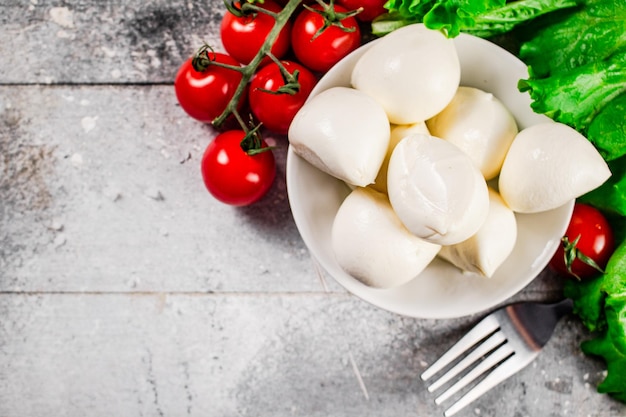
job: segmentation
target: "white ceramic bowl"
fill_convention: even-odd
[[[287,159],[287,189],[292,212],[298,229],[306,245],[325,271],[350,292],[368,302],[383,309],[406,316],[420,318],[451,318],[477,313],[496,306],[524,288],[545,268],[565,231],[572,213],[574,201],[554,210],[535,214],[517,214],[518,238],[513,252],[491,279],[464,275],[455,267],[437,258],[416,278],[404,285],[391,289],[377,289],[366,286],[342,270],[336,261],[331,246],[331,228],[335,214],[350,190],[344,183],[316,169],[289,149]],[[475,87],[492,93],[505,104],[514,116],[521,129],[550,119],[531,111],[529,95],[518,92],[517,81],[528,76],[526,66],[509,52],[486,40],[468,35],[462,34],[454,39],[461,65],[461,85]],[[334,86],[350,86],[351,71],[359,57],[371,46],[371,41],[355,51],[332,68],[318,83],[311,96]]]

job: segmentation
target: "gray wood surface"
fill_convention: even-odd
[[[220,49],[218,30],[223,7],[222,2],[174,1],[3,1],[0,5],[0,365],[0,417],[77,416],[413,416],[418,417],[442,415],[418,377],[422,370],[478,319],[420,320],[397,316],[374,307],[349,294],[317,268],[298,234],[289,209],[284,177],[287,143],[284,137],[269,138],[277,145],[278,179],[267,197],[250,208],[234,208],[218,203],[205,192],[198,166],[203,151],[216,132],[188,118],[176,103],[172,82],[179,65],[205,40]],[[577,345],[589,336],[577,320],[568,317],[537,361],[462,412],[459,416],[580,416],[613,417],[626,415],[626,406],[594,391],[604,374],[604,364],[581,354]],[[514,299],[554,299],[560,296],[560,282],[546,272]]]

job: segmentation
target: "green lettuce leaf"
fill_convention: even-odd
[[[589,330],[599,332],[598,336],[581,344],[581,349],[585,354],[603,357],[607,367],[607,376],[598,387],[598,392],[606,393],[619,400],[626,402],[626,241],[624,239],[615,251],[606,267],[605,273],[596,279],[581,281],[569,280],[565,286],[564,293],[574,301],[574,313],[578,315]]]
[[[413,23],[423,23],[428,27],[432,29],[440,30],[450,37],[456,37],[460,32],[462,28],[472,26],[474,22],[474,17],[488,10],[503,6],[507,0],[448,0],[444,1],[430,0],[425,1],[419,0],[389,0],[385,6],[390,12],[392,16],[387,18],[397,22],[402,22],[401,25]],[[376,34],[382,34],[380,29],[381,25],[373,24],[373,32]]]
[[[390,32],[402,26],[414,23],[424,23],[427,27],[441,31],[451,38],[455,37],[462,32],[469,33],[482,37],[489,37],[508,32],[518,25],[532,20],[540,16],[554,11],[572,7],[577,5],[577,0],[521,0],[509,2],[505,0],[389,0],[385,5],[389,13],[376,19],[372,24],[372,32],[376,35],[380,36]]]
[[[593,201],[600,201],[600,207],[626,215],[626,180],[623,167],[624,161],[618,162],[626,153],[626,36],[626,0],[586,0],[583,6],[550,15],[538,21],[537,28],[521,46],[519,56],[529,67],[529,79],[520,81],[518,86],[521,91],[528,91],[533,101],[531,105],[535,112],[544,114],[560,122],[570,125],[588,138],[607,161],[616,161],[612,166],[613,178],[593,195]],[[605,198],[599,195],[607,192]]]
[[[601,335],[594,339],[582,343],[581,348],[584,354],[598,356],[603,358],[607,367],[607,375],[603,381],[597,387],[598,392],[602,393],[606,393],[622,401],[626,402],[626,294],[607,297],[605,305],[606,325],[606,329]]]
[[[391,12],[395,12],[399,15],[406,18],[412,18],[412,17],[421,19],[437,4],[437,0],[388,0],[384,7]]]
[[[566,282],[564,286],[564,295],[574,301],[574,308],[573,312],[579,317],[584,325],[591,331],[603,330],[606,326],[606,324],[603,307],[606,297],[606,293],[603,289],[603,279],[596,279],[581,281],[580,282],[571,280]]]
[[[534,77],[541,78],[554,74],[566,72],[583,65],[602,61],[626,47],[626,1],[620,0],[587,0],[585,7],[575,9],[575,13],[555,14],[542,18],[537,30],[532,37],[521,46],[519,54],[521,59],[533,69]]]
[[[521,92],[528,91],[533,101],[531,106],[535,112],[544,114],[559,122],[567,124],[584,133],[595,118],[606,105],[626,91],[626,50],[617,53],[604,60],[591,62],[569,71],[557,73],[544,78],[537,78],[534,67],[530,67],[530,79],[519,81],[518,86]],[[544,60],[548,60],[544,54]]]
[[[569,280],[565,283],[564,290],[564,295],[574,301],[574,313],[580,317],[584,325],[591,331],[602,330],[606,328],[606,318],[604,312],[604,308],[607,297],[618,297],[626,294],[626,241],[622,241],[611,257],[605,269],[605,273],[595,279],[578,281],[576,280]]]
[[[510,2],[503,6],[495,9],[489,10],[474,17],[474,21],[472,26],[464,28],[462,32],[485,38],[491,37],[511,31],[520,24],[532,21],[541,16],[560,10],[577,6],[577,0],[523,0]]]
[[[608,103],[597,115],[592,121],[587,130],[587,137],[595,146],[606,161],[612,161],[626,154],[626,116],[626,92],[619,96]]]

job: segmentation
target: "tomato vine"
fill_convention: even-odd
[[[318,76],[360,45],[361,39],[359,28],[353,17],[363,9],[349,11],[335,4],[335,0],[318,0],[310,7],[301,0],[275,1],[269,0],[224,0],[226,11],[222,19],[220,35],[225,53],[218,52],[208,43],[202,44],[180,68],[175,81],[176,94],[181,106],[189,115],[202,122],[207,123],[220,132],[206,149],[202,162],[203,179],[208,190],[220,201],[234,205],[248,205],[258,200],[268,189],[274,178],[275,164],[272,149],[262,138],[261,127],[278,134],[287,134],[291,121],[317,83]],[[301,28],[297,40],[306,59],[313,56],[314,62],[303,62],[294,45],[293,28],[297,22],[306,22],[307,18],[315,24],[314,36]],[[295,56],[291,60],[285,57],[289,47]],[[323,67],[315,65],[316,59],[325,63]],[[348,32],[349,42],[343,38]],[[342,38],[337,43],[332,40]]]
[[[281,62],[271,51],[272,46],[285,26],[304,0],[289,0],[285,6],[278,12],[271,11],[256,4],[246,1],[240,3],[233,0],[225,0],[224,2],[228,11],[238,17],[248,16],[263,13],[269,15],[274,19],[274,24],[258,52],[249,63],[241,66],[236,66],[219,62],[212,58],[213,48],[207,44],[202,45],[196,52],[192,60],[193,68],[199,72],[203,72],[212,65],[229,69],[241,73],[242,78],[232,98],[222,113],[211,122],[216,129],[220,129],[231,114],[234,116],[243,130],[248,134],[256,134],[258,129],[250,128],[248,123],[241,116],[237,107],[245,93],[246,87],[267,56],[278,66],[286,81],[285,88],[281,88],[278,93],[292,94],[298,91],[299,87],[297,77],[298,73],[290,74]],[[306,9],[320,14],[324,19],[324,26],[317,31],[314,38],[318,36],[325,30],[331,27],[336,27],[346,32],[353,32],[356,28],[343,26],[342,20],[353,17],[362,11],[362,8],[346,12],[335,11],[334,0],[329,0],[328,4],[322,0],[316,0],[321,9],[315,9],[307,5],[303,5]]]
[[[193,60],[193,65],[195,70],[201,72],[211,65],[219,66],[240,72],[242,74],[242,78],[232,98],[221,115],[214,119],[211,124],[217,129],[221,128],[224,123],[231,114],[236,118],[239,124],[246,134],[256,134],[257,129],[250,129],[248,125],[242,118],[238,110],[238,104],[246,89],[248,83],[257,71],[264,58],[268,57],[284,69],[281,63],[271,52],[271,47],[281,31],[303,0],[289,0],[282,10],[278,13],[267,10],[252,3],[245,2],[238,8],[233,5],[232,0],[225,0],[225,4],[229,11],[242,14],[249,13],[265,13],[273,17],[275,21],[273,27],[267,36],[259,51],[249,64],[241,66],[234,66],[217,62],[211,59],[209,52],[213,50],[209,45],[205,44],[195,54]]]

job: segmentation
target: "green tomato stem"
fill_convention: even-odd
[[[320,6],[321,10],[316,9],[304,4],[304,7],[311,12],[316,13],[322,16],[324,20],[323,26],[315,33],[311,39],[312,42],[314,40],[319,36],[329,27],[334,26],[347,33],[353,32],[357,29],[354,27],[345,27],[341,21],[347,18],[353,17],[363,11],[363,7],[359,7],[358,9],[346,12],[337,12],[334,7],[334,0],[330,0],[327,5],[323,0],[316,0]]]
[[[237,66],[229,64],[222,63],[215,60],[216,59],[211,59],[210,53],[216,53],[211,46],[205,42],[203,46],[198,49],[194,55],[192,61],[192,65],[194,69],[199,72],[202,72],[208,69],[212,65],[236,71],[241,73],[242,69],[241,66]]]
[[[567,271],[573,276],[579,280],[582,279],[576,274],[575,274],[572,268],[574,262],[577,259],[590,266],[596,270],[600,273],[604,273],[604,270],[591,258],[583,253],[577,246],[578,243],[582,235],[578,235],[576,239],[570,242],[567,236],[562,237],[561,242],[562,246],[564,250],[564,260],[566,267]]]
[[[285,67],[279,59],[270,52],[269,51],[268,55],[274,63],[278,66],[281,76],[283,80],[283,85],[275,90],[271,90],[260,88],[258,90],[266,93],[275,95],[286,94],[293,95],[297,94],[300,90],[300,84],[298,80],[299,76],[299,70],[295,69],[293,73],[290,73]]]
[[[214,119],[212,123],[214,127],[219,129],[230,115],[237,112],[237,108],[241,98],[245,91],[247,85],[265,57],[271,53],[271,48],[281,31],[297,8],[303,0],[290,0],[281,11],[275,15],[275,23],[258,52],[250,63],[236,69],[242,73],[242,78],[232,98],[221,115]],[[242,129],[247,133],[249,132],[248,126],[239,119],[238,119]]]
[[[241,17],[249,15],[254,15],[258,13],[263,13],[276,18],[277,13],[258,6],[256,4],[246,0],[239,2],[239,7],[235,6],[235,0],[224,0],[224,4],[229,12],[238,17]]]

